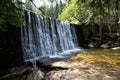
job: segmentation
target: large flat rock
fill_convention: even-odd
[[[111,74],[106,71],[101,67],[96,67],[90,64],[88,64],[84,62],[80,61],[82,62],[77,62],[64,61],[60,61],[50,64],[54,67],[56,67],[69,68],[65,70],[55,70],[51,71],[46,74],[45,80],[118,80],[120,79],[116,78],[114,73],[111,73]]]

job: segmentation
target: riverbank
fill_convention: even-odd
[[[120,71],[120,50],[102,49],[98,50],[94,50],[80,53],[78,53],[74,56],[72,58],[61,60],[55,61],[51,63],[46,65],[46,63],[44,66],[44,63],[38,65],[38,69],[34,69],[31,67],[21,67],[13,68],[8,75],[6,75],[0,79],[1,80],[120,80],[120,75],[119,77]]]

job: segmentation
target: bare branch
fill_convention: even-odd
[[[44,14],[43,10],[37,7],[33,1],[34,0],[30,0],[35,7],[39,10],[40,10],[42,14]]]

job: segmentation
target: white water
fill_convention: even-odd
[[[78,47],[75,30],[69,23],[60,21],[59,20],[55,20],[51,18],[46,18],[48,17],[37,15],[39,14],[34,14],[28,11],[24,11],[23,9],[24,14],[25,14],[24,18],[26,22],[26,27],[22,27],[21,30],[22,46],[23,51],[24,53],[24,57],[25,61],[33,61],[39,59],[41,57],[47,57],[52,58],[57,57],[61,58],[64,56],[62,55],[70,54],[72,52],[81,51],[81,49],[78,49]]]

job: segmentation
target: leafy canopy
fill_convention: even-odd
[[[14,1],[8,0],[1,0],[0,3],[0,30],[6,30],[7,26],[9,25],[16,26],[16,27],[20,26],[24,24],[22,20],[21,15],[18,9],[13,2]]]
[[[83,23],[87,24],[91,22],[98,22],[99,20],[103,20],[103,22],[105,22],[104,20],[108,18],[110,16],[116,13],[117,11],[118,13],[118,9],[116,9],[116,5],[119,5],[119,1],[117,0],[67,0],[66,4],[62,12],[59,16],[59,19],[64,20],[66,20],[72,23],[74,23],[78,24]],[[115,3],[118,1],[118,4]]]

